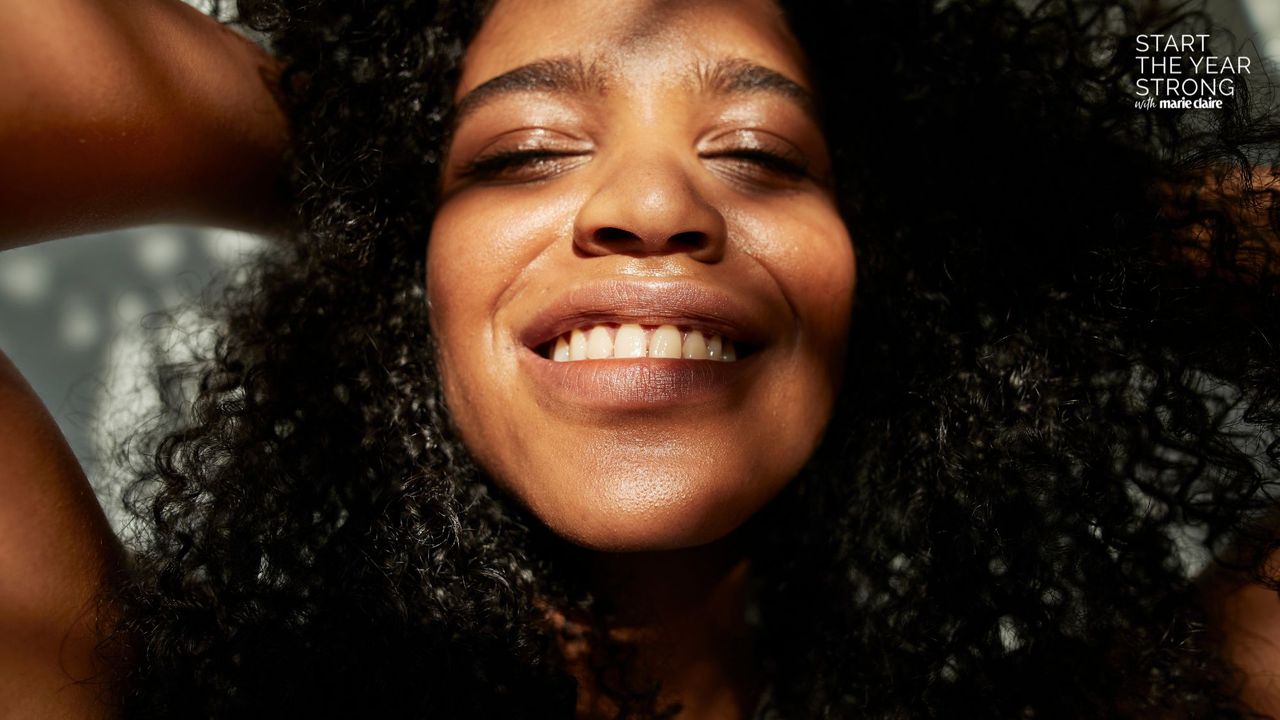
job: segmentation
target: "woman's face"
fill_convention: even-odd
[[[464,442],[491,476],[558,534],[585,547],[603,550],[658,550],[698,545],[726,535],[775,496],[811,456],[829,419],[841,374],[855,279],[854,249],[830,193],[827,148],[812,111],[804,57],[775,6],[765,0],[682,1],[500,0],[466,53],[457,95],[458,120],[444,170],[442,200],[429,243],[428,299],[446,400]]]

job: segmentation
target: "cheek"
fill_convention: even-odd
[[[427,256],[427,295],[432,314],[433,328],[445,332],[461,321],[473,321],[491,315],[500,294],[511,285],[536,251],[539,237],[544,234],[545,217],[516,210],[514,205],[482,200],[477,196],[463,194],[445,203],[438,211],[432,227]]]
[[[822,200],[810,198],[802,202],[783,202],[740,213],[735,219],[743,227],[744,250],[765,267],[792,307],[799,321],[799,348],[812,355],[813,360],[838,375],[842,369],[856,284],[856,255],[847,227],[833,206]]]
[[[426,290],[432,334],[436,341],[438,365],[444,393],[453,418],[469,447],[482,448],[492,445],[489,435],[498,437],[508,423],[504,384],[514,371],[516,344],[501,328],[500,309],[524,284],[526,277],[537,272],[539,258],[564,230],[566,211],[563,203],[522,201],[518,196],[495,198],[491,194],[463,193],[442,204],[433,222],[426,260]]]
[[[809,279],[795,285],[790,293],[811,319],[808,325],[813,331],[813,342],[821,349],[833,382],[833,395],[842,381],[850,329],[850,322],[856,287],[856,258],[853,243],[843,222],[837,219],[820,223],[814,229],[822,240],[819,249],[796,261],[799,267],[796,277]]]
[[[467,380],[465,371],[460,378],[458,372],[476,366],[467,359],[479,352],[492,338],[485,338],[485,329],[478,322],[489,303],[487,287],[499,279],[491,276],[493,269],[482,263],[482,255],[474,250],[482,243],[468,242],[468,238],[484,233],[486,229],[480,218],[457,212],[446,206],[439,211],[432,226],[426,261],[426,290],[431,332],[436,342],[437,359],[446,398],[452,407],[465,407],[466,403],[459,402],[459,382]]]
[[[552,244],[572,228],[574,198],[561,198],[552,201],[518,193],[463,193],[448,200],[438,211],[432,227],[427,256],[427,298],[432,311],[432,327],[444,332],[459,319],[475,322],[483,321],[492,328],[496,308],[520,288],[524,277],[534,271],[539,257]]]

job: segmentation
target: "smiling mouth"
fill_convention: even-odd
[[[583,325],[538,346],[533,350],[542,358],[558,362],[572,362],[588,360],[622,360],[643,358],[724,362],[733,362],[750,354],[754,348],[748,343],[734,340],[710,329],[695,326],[667,324],[657,325],[615,322],[596,322]]]
[[[570,380],[582,386],[585,381],[615,383],[614,394],[625,392],[620,382],[665,384],[670,390],[699,387],[708,391],[718,383],[742,375],[741,368],[756,365],[754,357],[775,339],[782,321],[775,308],[762,295],[743,291],[730,292],[719,286],[690,280],[613,278],[579,282],[563,288],[517,326],[514,338],[525,347],[530,369],[553,386]]]

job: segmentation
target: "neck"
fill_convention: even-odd
[[[679,717],[691,720],[739,720],[748,716],[761,690],[761,680],[752,649],[753,637],[744,615],[749,598],[750,563],[738,533],[701,547],[669,551],[588,554],[583,564],[599,595],[613,612],[610,636],[636,650],[630,687],[648,687],[642,683],[660,682],[659,708],[678,701],[683,708]],[[581,686],[578,713],[580,718],[613,717],[617,707],[599,693],[593,674],[585,665],[585,648],[565,647]]]

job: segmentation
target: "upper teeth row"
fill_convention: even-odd
[[[719,334],[705,334],[698,330],[684,330],[673,325],[647,327],[637,324],[622,324],[616,327],[608,324],[598,324],[576,329],[557,338],[550,353],[551,359],[559,362],[594,359],[651,357],[662,358],[733,361],[737,359],[733,341],[722,338]]]

